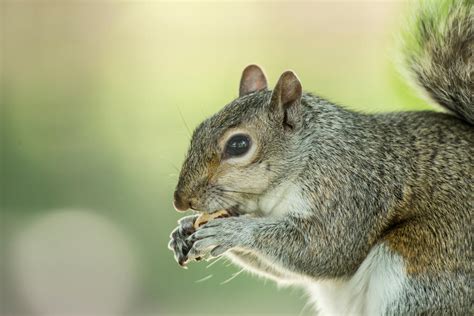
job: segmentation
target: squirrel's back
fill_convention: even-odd
[[[424,0],[416,12],[413,20],[404,36],[403,60],[410,76],[425,92],[433,101],[470,123],[474,125],[474,106],[473,102],[474,86],[472,75],[474,67],[474,12],[472,0]]]

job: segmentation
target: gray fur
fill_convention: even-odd
[[[474,130],[473,123],[472,84],[464,71],[458,71],[456,78],[447,68],[447,54],[454,54],[454,47],[432,47],[419,55],[409,57],[411,67],[418,79],[437,101],[460,116],[427,111],[390,113],[370,115],[350,111],[312,94],[304,93],[297,103],[288,108],[275,106],[275,91],[261,90],[238,98],[199,126],[194,133],[176,191],[191,200],[194,210],[212,212],[222,208],[235,210],[240,216],[213,220],[196,231],[191,227],[196,217],[189,217],[174,231],[170,245],[180,263],[200,257],[225,254],[249,269],[270,278],[292,284],[301,284],[328,280],[346,280],[354,276],[371,251],[382,244],[390,255],[403,258],[407,280],[402,295],[394,298],[383,313],[392,315],[407,314],[473,314],[473,255],[472,212],[474,201]],[[237,126],[256,132],[259,146],[257,159],[244,167],[238,166],[230,182],[224,185],[214,181],[229,168],[218,167],[215,175],[209,175],[210,160],[220,164],[220,141],[226,131]],[[269,192],[288,184],[298,188],[301,195],[301,208],[290,209],[282,216],[271,216],[256,207]],[[467,43],[472,47],[472,25],[465,24],[466,17],[461,15],[459,24],[452,24],[469,30],[444,30],[447,36],[471,36],[467,39],[457,37],[429,44]],[[472,6],[462,2],[466,7],[453,7],[452,14],[468,14],[467,20],[472,22]],[[426,58],[426,54],[434,54],[431,59],[444,64],[417,64],[419,56]],[[282,119],[292,118],[292,127],[284,126]],[[423,31],[422,36],[428,43],[430,33]],[[467,61],[472,70],[472,53]],[[425,65],[434,69],[424,70]]]

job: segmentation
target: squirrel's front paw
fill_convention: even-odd
[[[179,220],[179,226],[173,230],[170,236],[171,239],[167,247],[174,252],[175,259],[183,268],[188,260],[188,254],[192,246],[192,242],[188,240],[188,237],[192,235],[196,231],[193,225],[198,216],[196,215],[190,215],[192,216],[187,216]]]
[[[189,237],[187,240],[193,244],[188,254],[188,258],[191,259],[198,257],[204,257],[210,254],[213,258],[219,256],[228,250],[235,247],[247,247],[251,245],[253,238],[253,230],[256,226],[250,217],[246,216],[242,216],[238,217],[232,217],[215,219],[204,225]]]

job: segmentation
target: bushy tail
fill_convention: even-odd
[[[474,124],[474,106],[473,102],[474,86],[473,80],[474,58],[474,13],[473,6],[474,0],[422,0],[413,20],[404,35],[403,59],[409,73],[413,78],[435,102],[456,114],[469,123]]]

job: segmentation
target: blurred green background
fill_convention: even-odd
[[[249,63],[259,63],[266,71],[272,86],[283,71],[290,68],[298,74],[305,89],[357,110],[370,112],[427,108],[397,74],[393,61],[397,30],[403,22],[406,3],[399,1],[253,2],[223,2],[81,1],[3,1],[0,8],[1,38],[1,174],[2,315],[229,315],[311,315],[302,289],[277,288],[273,283],[242,273],[226,283],[239,269],[221,261],[208,268],[206,262],[192,263],[186,271],[177,265],[167,247],[168,237],[180,215],[172,209],[172,194],[189,139],[189,129],[236,97],[241,70]]]

